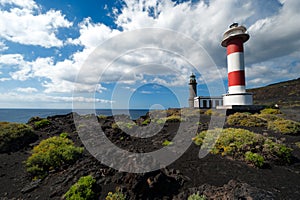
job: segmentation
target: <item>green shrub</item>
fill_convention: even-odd
[[[148,118],[142,122],[142,125],[146,125],[150,124],[151,121],[150,118]]]
[[[225,115],[221,113],[216,110],[210,109],[204,112],[205,115],[214,116],[221,116]]]
[[[238,112],[233,114],[229,116],[228,115],[227,122],[229,125],[238,126],[255,127],[262,127],[267,126],[267,121],[254,115],[249,114],[245,113],[238,113]]]
[[[112,123],[111,127],[113,128],[111,129],[119,129],[119,125],[118,127],[117,123]]]
[[[174,143],[168,140],[166,140],[161,144],[164,146],[168,146],[173,144]]]
[[[106,200],[125,200],[126,199],[126,195],[122,194],[124,193],[118,192],[114,192],[116,193],[109,192],[105,199]]]
[[[300,147],[300,142],[296,142],[295,144],[299,149]]]
[[[83,151],[83,148],[75,147],[73,143],[70,139],[61,137],[55,136],[41,141],[39,145],[35,146],[32,151],[32,154],[25,162],[27,170],[31,175],[38,178],[42,178],[46,176],[50,170],[54,170],[59,168],[64,164],[71,164],[79,158]]]
[[[133,122],[124,122],[118,121],[120,122],[114,123],[112,124],[112,128],[115,129],[120,129],[122,130],[131,129],[136,126],[138,126]]]
[[[290,134],[294,135],[299,133],[300,131],[300,123],[295,121],[282,119],[278,119],[274,121],[269,121],[268,124],[268,129],[284,134]]]
[[[285,146],[285,145],[273,142],[271,139],[267,138],[264,143],[263,145],[262,154],[266,160],[272,160],[278,163],[283,164],[290,163],[290,161],[292,154],[292,149]]]
[[[205,195],[199,195],[198,191],[197,193],[195,193],[189,196],[188,199],[189,200],[206,200],[207,199]]]
[[[97,199],[97,192],[95,192],[96,184],[96,180],[90,175],[82,177],[78,180],[78,182],[71,186],[64,196],[66,200],[93,200]]]
[[[103,115],[99,115],[98,118],[98,119],[102,120],[100,119],[104,120],[107,119],[107,116]]]
[[[255,116],[264,120],[268,122],[271,121],[277,120],[280,119],[284,119],[278,116],[279,115],[271,114],[256,114],[253,116]]]
[[[261,135],[243,129],[229,128],[227,129],[218,129],[203,131],[199,134],[195,135],[197,136],[193,138],[194,143],[200,146],[205,149],[212,147],[210,151],[211,153],[225,155],[237,159],[245,160],[245,156],[246,152],[252,152],[263,156],[264,160],[277,162],[282,164],[289,163],[290,161],[292,149],[285,146],[285,145],[274,142],[270,139]],[[249,158],[252,155],[248,155],[248,160]],[[258,159],[259,156],[254,155]],[[259,163],[256,164],[259,166]]]
[[[0,152],[4,152],[15,151],[36,140],[38,137],[33,131],[31,127],[27,125],[23,124],[15,123],[4,122],[0,122]]]
[[[42,119],[39,121],[34,122],[34,127],[37,128],[42,128],[51,124],[51,122],[47,119]]]
[[[165,118],[162,118],[154,120],[155,123],[159,124],[163,124],[167,121],[166,120]]]
[[[200,115],[200,109],[192,109],[188,108],[184,108],[182,109],[181,110],[181,116],[185,117],[183,118],[195,117],[199,117]]]
[[[260,111],[261,114],[276,114],[274,115],[278,114],[282,114],[280,110],[278,109],[270,108],[266,108]]]
[[[165,121],[168,122],[179,122],[183,121],[181,117],[177,115],[170,115],[172,116],[168,116]]]
[[[257,167],[261,168],[265,164],[264,161],[264,157],[256,153],[250,152],[252,151],[247,151],[245,154],[245,160],[253,164]]]
[[[60,137],[63,138],[68,138],[69,137],[68,133],[64,132],[60,134]]]

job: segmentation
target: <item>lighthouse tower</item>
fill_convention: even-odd
[[[249,40],[249,35],[246,31],[248,30],[243,26],[239,26],[238,23],[233,23],[225,33],[224,33],[222,42],[221,43],[222,46],[227,48],[227,56],[228,78],[228,94],[223,95],[223,106],[240,105],[253,105],[253,100],[252,93],[247,93],[245,87],[245,75],[244,62],[243,43]]]
[[[189,100],[188,98],[189,106],[190,108],[194,108],[194,99],[197,95],[197,86],[196,77],[193,73],[190,77],[189,88]]]

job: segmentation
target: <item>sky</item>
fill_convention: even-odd
[[[246,27],[251,38],[244,45],[246,84],[247,88],[259,87],[278,82],[299,78],[300,66],[300,1],[296,0],[185,0],[146,0],[142,1],[132,0],[17,0],[0,0],[0,108],[71,108],[75,106],[82,108],[86,107],[103,108],[163,108],[188,106],[188,85],[189,77],[193,72],[197,77],[198,87],[198,95],[204,96],[208,95],[215,96],[224,94],[227,90],[227,72],[226,49],[220,45],[223,34],[234,21]]]

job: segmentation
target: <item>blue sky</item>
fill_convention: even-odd
[[[227,90],[226,51],[220,44],[224,32],[232,22],[238,22],[247,27],[251,39],[245,44],[246,88],[252,88],[287,80],[298,78],[300,70],[300,2],[296,0],[253,0],[249,1],[229,0],[195,0],[191,1],[149,0],[145,1],[129,0],[119,1],[103,0],[99,1],[93,0],[78,1],[74,0],[0,0],[0,108],[71,108],[74,103],[83,107],[95,106],[97,108],[143,108],[158,107],[162,108],[187,106],[189,76],[192,72],[197,75],[198,87],[198,95],[221,95]]]

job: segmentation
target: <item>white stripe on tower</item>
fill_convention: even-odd
[[[245,77],[244,64],[243,43],[243,39],[239,37],[235,37],[235,38],[230,39],[227,44],[227,54],[228,74],[228,78],[229,94],[232,94],[245,93]]]

